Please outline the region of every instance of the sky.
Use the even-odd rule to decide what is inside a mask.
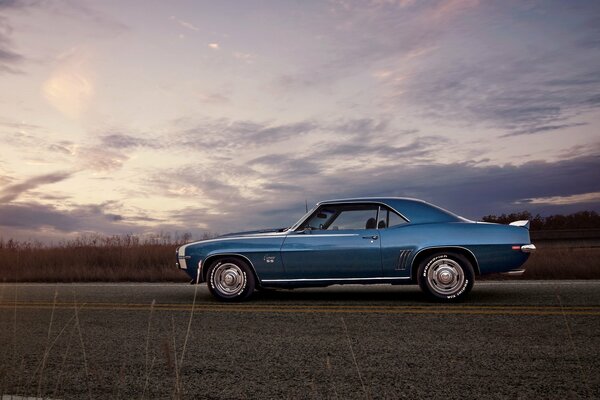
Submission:
[[[600,1],[371,0],[285,1],[0,0],[0,237],[55,241],[87,234],[127,234],[228,232],[257,228],[291,226],[312,204],[325,199],[370,196],[418,197],[469,218],[526,210],[543,215],[600,209]]]

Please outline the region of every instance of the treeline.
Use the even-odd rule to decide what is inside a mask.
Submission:
[[[74,238],[55,242],[42,242],[38,240],[25,240],[5,239],[0,236],[0,250],[4,249],[13,250],[21,250],[47,248],[63,248],[67,249],[91,247],[112,248],[128,248],[144,246],[154,246],[158,245],[171,246],[177,246],[195,240],[201,240],[210,239],[218,236],[218,234],[209,232],[204,233],[199,237],[195,239],[191,233],[177,233],[173,234],[166,232],[161,232],[156,234],[137,235],[133,234],[113,235],[91,234],[83,234]]]
[[[571,229],[585,229],[600,228],[600,215],[594,211],[582,211],[567,215],[552,215],[544,217],[538,214],[534,216],[529,211],[525,211],[516,213],[496,215],[487,215],[481,219],[486,222],[490,222],[502,224],[507,224],[519,220],[531,220],[531,230],[548,230]]]

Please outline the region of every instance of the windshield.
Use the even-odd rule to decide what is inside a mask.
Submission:
[[[288,230],[292,231],[297,229],[304,220],[309,216],[316,210],[317,206],[315,206],[311,209],[305,214],[292,226],[288,229]]]

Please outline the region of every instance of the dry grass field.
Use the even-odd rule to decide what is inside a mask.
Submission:
[[[160,281],[186,281],[186,275],[175,268],[175,248],[183,241],[173,240],[167,236],[142,239],[132,236],[114,236],[110,237],[88,236],[56,245],[48,246],[39,243],[12,241],[0,241],[0,281],[11,282],[77,282],[100,281],[106,282],[129,281],[155,282]]]
[[[175,249],[180,243],[190,240],[186,237],[173,239],[168,236],[162,236],[142,239],[129,235],[109,237],[89,236],[50,246],[39,243],[0,240],[0,281],[9,282],[82,282],[97,281],[106,282],[129,281],[149,282],[166,281],[187,281],[187,276],[175,268]],[[568,242],[557,240],[537,242],[538,250],[526,264],[526,273],[521,277],[509,279],[600,279],[600,247],[593,241],[585,240],[577,241],[570,238]],[[507,279],[504,275],[489,277]]]
[[[526,264],[526,272],[522,275],[521,279],[600,279],[600,247],[585,246],[579,247],[566,247],[549,244],[546,245],[542,244],[538,246],[538,251],[532,255]]]

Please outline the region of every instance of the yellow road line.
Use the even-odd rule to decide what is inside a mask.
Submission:
[[[381,306],[369,308],[365,306],[356,307],[352,306],[338,306],[334,307],[324,306],[264,306],[250,305],[246,306],[234,305],[215,305],[195,304],[195,311],[218,312],[263,313],[346,313],[413,314],[436,315],[518,315],[541,316],[571,315],[576,316],[600,316],[600,307],[555,307],[543,306],[538,308],[532,307],[527,309],[519,308],[494,306],[490,307],[484,306],[467,306],[447,307],[427,306],[423,307],[417,306]],[[76,305],[85,310],[104,310],[147,311],[151,308],[150,304],[104,303],[79,303]],[[0,303],[0,309],[50,309],[54,308],[61,309],[71,309],[75,307],[76,303],[35,303],[23,302],[19,303]],[[158,311],[191,311],[191,304],[167,305],[155,304],[153,308]]]

